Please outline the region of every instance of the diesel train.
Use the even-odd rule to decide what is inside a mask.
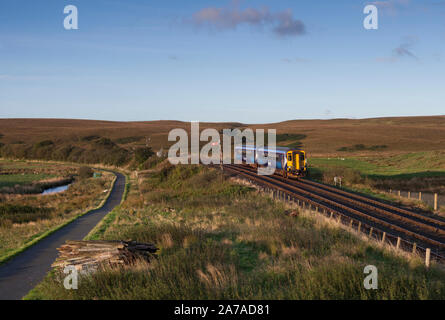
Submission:
[[[257,166],[268,166],[269,164],[267,158],[259,157],[258,151],[262,151],[265,157],[275,157],[276,161],[276,173],[280,173],[284,177],[290,177],[295,178],[307,176],[307,160],[305,151],[298,149],[292,149],[285,147],[277,147],[273,150],[266,147],[259,148],[255,146],[244,145],[235,147],[235,159],[239,161]]]

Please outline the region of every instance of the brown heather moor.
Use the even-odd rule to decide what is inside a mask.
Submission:
[[[426,117],[407,117],[362,119],[306,120],[292,120],[278,123],[264,124],[216,123],[200,123],[200,129],[213,128],[220,130],[226,128],[249,128],[277,129],[277,134],[297,134],[307,136],[301,140],[303,148],[308,151],[310,156],[341,156],[353,154],[360,155],[384,155],[413,152],[443,150],[445,145],[445,116],[430,116]],[[190,123],[177,121],[116,122],[108,121],[49,119],[0,119],[0,132],[3,136],[0,141],[6,145],[23,143],[32,145],[47,140],[53,141],[58,145],[68,145],[82,147],[87,147],[89,140],[84,138],[97,136],[108,138],[121,147],[126,148],[131,145],[146,145],[146,136],[150,138],[150,145],[156,150],[162,147],[166,148],[172,143],[167,141],[168,132],[175,128],[183,128],[190,131]],[[379,151],[368,150],[359,150],[348,152],[338,152],[339,149],[356,145],[362,144],[368,147],[377,146],[387,146]]]

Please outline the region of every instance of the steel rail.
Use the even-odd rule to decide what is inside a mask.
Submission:
[[[372,205],[368,203],[365,203],[355,199],[338,194],[329,190],[327,190],[310,185],[307,185],[298,181],[294,181],[286,179],[276,175],[269,177],[292,185],[298,187],[323,195],[323,194],[328,195],[332,198],[340,199],[344,203],[348,204],[351,203],[358,207],[368,210],[375,211],[379,215],[385,217],[389,216],[395,219],[407,224],[411,227],[409,224],[413,224],[418,227],[421,231],[426,229],[432,231],[435,237],[435,233],[439,234],[441,237],[445,236],[445,230],[437,225],[432,225],[423,221],[417,221],[410,217],[404,216]],[[253,171],[251,168],[243,167],[247,170]]]
[[[350,192],[345,191],[340,189],[310,180],[300,180],[301,183],[308,184],[337,193],[346,195],[352,198],[358,199],[358,200],[366,202],[395,211],[402,213],[402,214],[411,216],[417,219],[422,220],[438,225],[445,230],[445,221],[426,216],[397,207],[396,206],[379,201],[363,196]]]
[[[224,168],[230,169],[231,171],[242,175],[273,188],[289,193],[301,200],[312,204],[316,206],[321,206],[324,210],[332,211],[343,216],[346,213],[359,217],[367,221],[371,221],[376,224],[392,230],[395,230],[401,233],[430,244],[442,249],[445,249],[445,243],[436,240],[418,233],[399,226],[355,209],[322,196],[314,194],[292,185],[273,179],[268,176],[259,176],[247,169],[231,165],[224,165]],[[345,212],[333,209],[325,204],[344,210]],[[319,202],[312,200],[316,198]]]

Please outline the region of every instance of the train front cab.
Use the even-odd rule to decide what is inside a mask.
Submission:
[[[305,152],[301,150],[291,150],[286,153],[287,158],[287,162],[286,164],[287,170],[287,175],[291,177],[301,177],[306,175],[307,168],[306,157]]]

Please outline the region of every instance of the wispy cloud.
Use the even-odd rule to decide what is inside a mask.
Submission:
[[[392,56],[388,57],[380,58],[377,59],[377,61],[382,62],[396,62],[401,59],[406,57],[420,62],[420,58],[416,55],[414,53],[412,49],[413,47],[418,41],[417,37],[411,36],[410,37],[406,37],[402,43],[400,45],[393,49]]]
[[[239,4],[236,0],[227,8],[220,8],[212,7],[204,8],[193,14],[191,23],[199,27],[205,27],[220,30],[235,29],[241,25],[248,25],[261,28],[268,26],[272,27],[272,31],[279,36],[299,36],[306,33],[306,27],[302,21],[294,18],[291,8],[280,12],[273,13],[266,7],[258,8],[247,8],[243,10],[239,8]]]
[[[402,44],[398,47],[393,50],[396,57],[410,57],[416,60],[420,60],[419,59],[411,50],[411,44],[407,43],[403,43],[405,44]]]

